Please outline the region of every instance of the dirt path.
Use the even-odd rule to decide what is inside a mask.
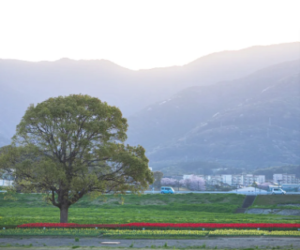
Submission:
[[[202,246],[204,248],[213,248],[217,247],[218,249],[231,248],[265,248],[270,249],[274,247],[288,247],[291,249],[300,249],[300,238],[282,237],[274,238],[276,237],[226,237],[209,238],[185,240],[160,240],[142,239],[132,240],[134,239],[126,240],[127,239],[116,240],[100,238],[80,238],[77,243],[74,238],[46,237],[35,237],[25,238],[16,237],[12,238],[0,238],[0,242],[1,250],[5,250],[5,246],[9,246],[8,250],[14,250],[15,245],[19,250],[21,246],[27,247],[29,246],[41,248],[42,247],[59,247],[60,250],[64,248],[69,249],[73,246],[92,247],[90,246],[99,247],[107,246],[116,247],[153,248],[163,248],[166,243],[168,247],[194,248],[192,246],[198,247]],[[106,245],[101,243],[104,242],[121,242],[117,245]]]

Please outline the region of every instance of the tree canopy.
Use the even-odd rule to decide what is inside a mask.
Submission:
[[[14,174],[16,178],[16,185],[27,191],[35,190],[47,193],[47,200],[60,209],[60,222],[68,222],[68,208],[86,194],[91,193],[123,192],[127,191],[138,192],[147,188],[149,183],[153,182],[152,172],[148,169],[148,160],[145,155],[145,149],[141,146],[134,147],[123,144],[126,139],[127,121],[122,115],[121,111],[117,108],[99,100],[86,95],[72,95],[65,97],[51,98],[41,103],[29,107],[18,126],[11,147],[6,147],[0,158],[0,167]]]

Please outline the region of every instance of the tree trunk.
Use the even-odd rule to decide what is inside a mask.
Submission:
[[[60,223],[67,223],[68,221],[68,205],[62,205],[60,209]]]

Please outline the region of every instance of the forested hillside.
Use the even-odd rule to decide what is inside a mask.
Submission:
[[[199,161],[218,163],[224,166],[253,168],[289,164],[296,164],[300,162],[300,88],[299,69],[300,61],[294,61],[273,66],[237,80],[224,82],[208,86],[201,86],[189,88],[171,97],[165,101],[148,107],[130,120],[129,143],[140,143],[146,146],[152,166],[161,168],[165,165],[170,165],[182,160],[190,162]]]

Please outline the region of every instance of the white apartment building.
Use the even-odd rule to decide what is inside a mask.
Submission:
[[[242,174],[230,175],[232,174],[224,174],[222,175],[196,175],[200,177],[201,177],[211,184],[212,185],[226,184],[234,186],[251,186],[254,182],[259,183],[264,183],[265,181],[265,175]],[[194,175],[183,175],[183,179],[188,179],[192,177]]]
[[[204,179],[205,179],[205,176],[203,175],[197,175],[191,174],[189,175],[183,175],[183,179],[190,179],[194,176],[200,177]]]
[[[222,183],[222,175],[209,175],[208,177],[207,175],[205,179],[211,183],[209,184],[216,185],[220,185],[218,184]]]
[[[3,186],[12,186],[14,181],[13,182],[13,178],[10,174],[4,173],[2,172],[0,175],[0,187]]]
[[[0,179],[0,186],[12,186],[13,184],[13,180]]]
[[[186,180],[184,179],[189,179],[194,175],[183,175],[183,179]]]
[[[247,174],[243,174],[243,185],[246,186],[252,185],[254,182],[259,183],[264,183],[265,181],[265,175],[259,175]]]
[[[229,185],[232,185],[232,175],[222,175],[222,182]]]
[[[261,175],[245,174],[237,174],[235,175],[221,175],[209,176],[205,176],[205,179],[212,182],[219,182],[225,183],[229,185],[236,186],[242,185],[243,186],[249,186],[253,184],[254,182],[259,183],[264,183],[265,181],[265,175]]]
[[[280,184],[297,184],[298,182],[297,178],[296,180],[296,175],[294,174],[274,174],[273,177],[273,182]]]
[[[243,177],[243,185],[245,186],[249,186],[253,184],[254,180],[254,176],[251,174],[244,174]]]
[[[254,179],[256,183],[262,183],[266,182],[265,175],[254,175]]]
[[[236,175],[232,175],[232,184],[230,185],[236,186],[243,185],[244,181],[243,175],[242,174],[238,174]]]
[[[226,184],[231,185],[232,181],[232,175],[208,175],[203,177],[207,182],[208,180],[211,184],[215,185],[219,185],[218,184],[222,183]]]

